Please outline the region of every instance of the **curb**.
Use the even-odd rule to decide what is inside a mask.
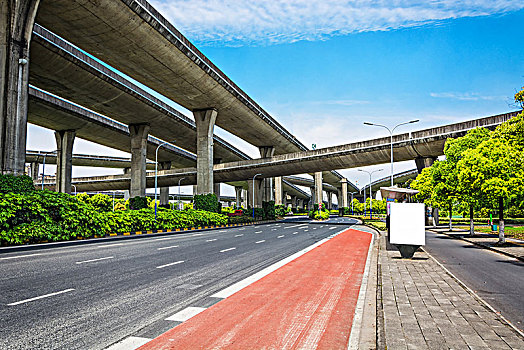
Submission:
[[[261,225],[279,222],[275,220],[266,221],[268,220],[248,223],[223,225],[217,226],[210,226],[175,229],[155,230],[114,233],[107,234],[103,237],[89,238],[85,239],[79,237],[75,240],[46,243],[39,243],[27,245],[23,245],[0,247],[0,254],[22,251],[28,251],[40,249],[47,249],[64,247],[99,243],[109,241],[118,240],[137,239],[149,237],[154,237],[194,232],[209,231],[219,229],[255,225]]]
[[[430,231],[437,234],[443,234],[451,238],[455,239],[459,239],[485,249],[492,250],[490,251],[496,252],[521,261],[524,261],[524,257],[517,256],[512,254],[481,243],[472,241],[464,237],[451,235],[447,233],[434,231],[434,230],[429,229],[428,231]]]

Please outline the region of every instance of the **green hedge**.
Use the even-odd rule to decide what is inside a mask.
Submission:
[[[166,209],[159,209],[157,221],[154,217],[154,210],[150,208],[138,210],[121,210],[113,212],[107,212],[99,210],[92,205],[67,194],[57,193],[44,190],[26,194],[0,193],[0,244],[7,245],[69,240],[79,237],[86,238],[105,235],[109,233],[197,227],[219,225],[225,225],[228,221],[225,215],[190,209],[182,211],[174,211]]]
[[[148,208],[149,202],[148,204],[148,199],[147,197],[143,197],[137,196],[129,199],[129,208],[132,210],[139,210]]]
[[[34,183],[31,177],[25,175],[17,176],[8,174],[4,175],[0,175],[0,193],[31,193],[35,191]]]

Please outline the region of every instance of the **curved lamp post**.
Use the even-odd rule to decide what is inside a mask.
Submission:
[[[398,124],[391,129],[384,125],[366,122],[364,122],[364,125],[375,126],[382,127],[386,129],[387,129],[390,134],[390,142],[391,162],[391,186],[393,186],[393,137],[393,133],[396,128],[402,125],[404,125],[418,122],[419,121],[417,118],[416,120],[412,120],[407,122],[405,122]]]
[[[158,162],[157,160],[158,156],[158,152],[159,148],[169,143],[175,142],[173,141],[166,141],[157,146],[155,153],[155,194],[154,198],[155,202],[155,221],[157,218],[157,180],[158,166]]]
[[[370,219],[372,219],[372,198],[373,200],[372,191],[371,185],[372,183],[372,175],[373,173],[383,171],[383,169],[381,169],[375,170],[370,172],[365,170],[359,169],[357,170],[363,172],[370,174],[369,175],[369,181],[370,199]],[[364,189],[364,194],[365,192],[365,187]]]
[[[258,176],[262,176],[262,174],[258,173],[260,174],[255,174],[253,177],[253,194],[252,192],[253,200],[253,218],[255,218],[255,178]]]

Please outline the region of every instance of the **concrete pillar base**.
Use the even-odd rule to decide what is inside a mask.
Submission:
[[[57,158],[56,181],[56,191],[63,193],[71,193],[72,167],[72,157],[73,145],[76,133],[74,130],[67,130],[63,131],[55,131],[55,138],[57,146]]]
[[[322,184],[323,180],[322,176],[322,172],[315,172],[314,176],[315,184],[315,189],[314,187],[315,195],[315,204],[319,204],[323,202],[323,193]]]
[[[235,205],[236,203],[236,208],[240,208],[242,205],[242,196],[243,188],[240,186],[235,186],[235,190],[236,200]]]
[[[196,194],[206,194],[213,193],[213,132],[218,110],[212,109],[208,109],[206,110],[199,110],[193,112],[197,130],[197,187]]]
[[[169,204],[169,187],[160,187],[159,195],[159,199],[160,205],[165,205]],[[159,170],[167,170],[171,169],[171,162],[159,162],[158,166]]]
[[[267,202],[268,201],[276,200],[276,196],[274,193],[274,184],[273,178],[266,178],[263,180],[264,184],[263,187],[262,200]],[[261,156],[261,158],[269,158],[273,156],[276,149],[272,146],[262,146],[258,148]]]
[[[276,177],[274,178],[275,190],[275,205],[282,205],[283,203],[283,198],[282,181],[282,177]]]
[[[416,166],[419,174],[421,173],[423,169],[429,167],[433,164],[436,159],[432,157],[425,157],[427,158],[421,157],[419,157],[415,159]]]
[[[262,197],[263,183],[263,179],[255,179],[254,181],[252,180],[248,180],[248,191],[247,189],[248,195],[247,194],[248,203],[248,207],[262,208]],[[253,199],[254,197],[254,201],[253,203]]]
[[[129,126],[129,130],[131,138],[131,172],[130,195],[132,198],[137,196],[144,197],[146,193],[146,162],[147,140],[150,126],[146,124],[135,124]]]
[[[39,163],[35,162],[34,162],[30,164],[30,175],[34,182],[35,182],[39,180]]]
[[[341,191],[342,203],[342,207],[348,207],[348,187],[347,178],[346,180],[345,178],[341,180]]]

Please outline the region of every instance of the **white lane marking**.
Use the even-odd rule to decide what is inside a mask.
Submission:
[[[122,243],[115,243],[113,244],[107,244],[94,247],[92,248],[108,248],[116,246],[120,246],[124,244]]]
[[[111,256],[110,257],[106,257],[94,259],[88,260],[77,262],[76,263],[76,264],[80,264],[94,262],[105,260],[112,259],[115,257]]]
[[[29,302],[45,298],[61,294],[73,291],[76,289],[67,289],[65,290],[64,290],[48,294],[36,297],[23,300],[16,302],[14,302],[6,305],[10,306],[13,306]]]
[[[304,232],[308,232],[310,230],[304,230]]]
[[[294,235],[298,234],[298,232],[293,232],[293,236]]]
[[[233,236],[235,237],[240,237],[244,235],[242,234],[238,234],[238,235]]]
[[[157,269],[161,269],[167,267],[179,264],[184,263],[184,261],[177,261],[175,262],[159,266],[156,267]]]
[[[237,247],[234,247],[226,249],[219,251],[222,253],[233,250],[237,249],[235,248]]]
[[[271,231],[276,231],[278,229],[271,229]]]
[[[206,310],[206,308],[200,307],[188,307],[184,309],[165,319],[165,320],[170,321],[174,321],[183,322]]]
[[[144,345],[148,342],[152,340],[153,339],[148,338],[138,337],[131,336],[105,349],[106,350],[135,350]]]
[[[262,231],[257,231],[254,233],[258,233],[256,234],[261,233],[262,233]]]
[[[372,249],[374,245],[375,239],[375,234],[371,233],[372,237],[369,245],[364,272],[362,276],[361,284],[356,306],[353,319],[353,323],[351,329],[350,336],[348,344],[348,350],[358,350],[362,320],[364,310],[364,306],[366,295],[368,282],[368,278],[370,267],[370,262],[372,253]]]
[[[286,235],[279,235],[281,236],[277,236],[277,238],[281,238],[285,236]]]
[[[43,254],[37,253],[35,254],[23,255],[15,256],[0,258],[0,260],[6,260],[22,258],[36,256],[42,255]]]
[[[226,298],[230,296],[251,284],[268,275],[276,270],[281,267],[294,260],[317,247],[326,242],[333,237],[345,231],[345,229],[335,234],[330,238],[326,238],[284,259],[256,273],[251,276],[232,285],[212,295],[211,297],[220,298]]]
[[[212,242],[218,240],[216,239],[208,239],[210,240],[206,240],[206,242]]]
[[[217,232],[222,233],[226,232],[226,230],[225,230],[221,230]]]
[[[201,233],[196,233],[198,234],[193,234],[188,237],[201,236],[205,234]]]
[[[330,230],[338,228],[335,226],[333,227],[328,228],[330,229]]]
[[[256,242],[254,243],[257,244],[265,242],[265,240],[261,240]]]
[[[157,248],[157,250],[162,250],[174,248],[180,247],[177,245],[173,245],[175,246],[169,246],[165,247]]]
[[[306,225],[309,225],[307,224],[299,224],[297,225],[296,225],[285,227],[285,229],[291,228],[298,227]]]

